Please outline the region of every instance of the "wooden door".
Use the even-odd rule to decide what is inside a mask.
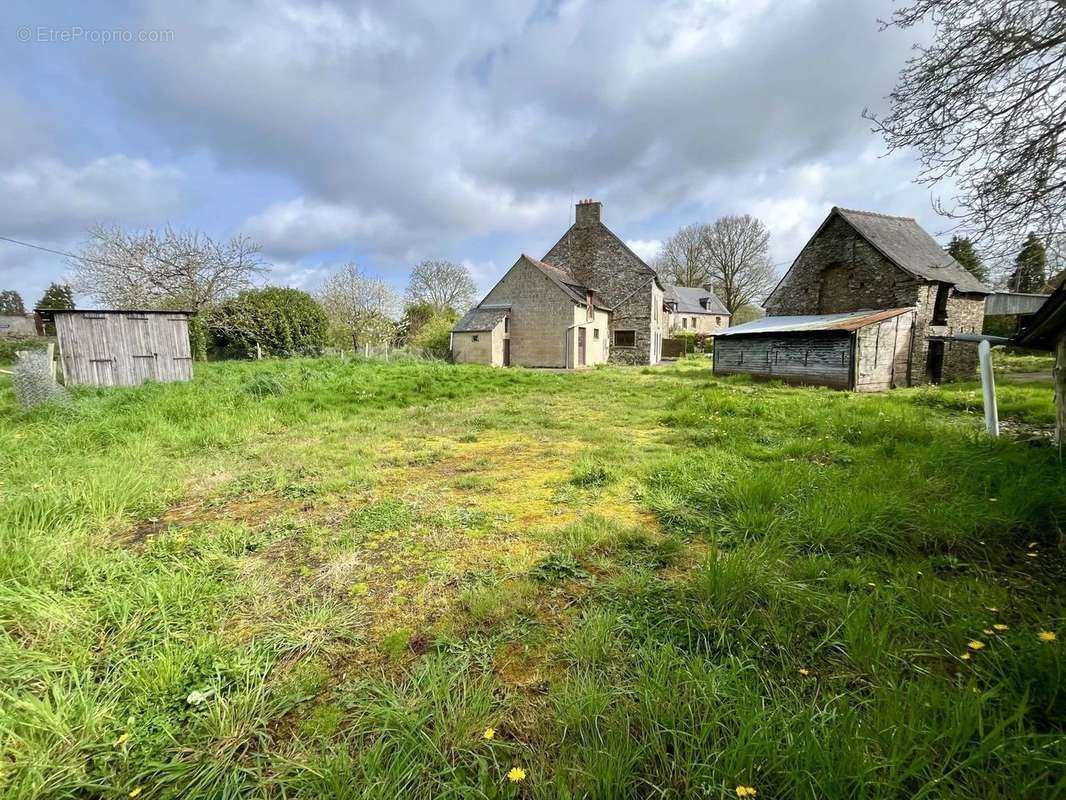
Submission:
[[[148,315],[141,315],[129,314],[124,319],[127,346],[129,350],[131,378],[130,383],[137,385],[150,380],[158,380],[158,356],[153,338]]]
[[[503,339],[503,366],[507,367],[511,365],[510,342],[510,338]]]
[[[578,366],[586,366],[586,342],[587,332],[585,328],[578,328]]]

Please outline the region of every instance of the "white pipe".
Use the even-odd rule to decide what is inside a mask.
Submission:
[[[999,436],[999,426],[991,352],[991,345],[987,340],[979,341],[978,348],[986,429],[991,437],[995,438]]]

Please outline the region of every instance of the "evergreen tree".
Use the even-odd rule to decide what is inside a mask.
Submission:
[[[1011,287],[1013,291],[1028,293],[1040,293],[1043,289],[1047,282],[1046,270],[1047,258],[1045,247],[1036,234],[1030,233],[1016,260],[1016,267],[1011,279]]]
[[[977,253],[971,241],[968,237],[953,236],[946,250],[954,259],[981,282],[987,282],[989,275],[988,269]]]
[[[22,315],[26,313],[23,301],[21,296],[16,290],[0,290],[0,315]]]
[[[38,303],[38,308],[61,309],[71,309],[75,308],[72,289],[68,284],[61,284],[53,282],[49,286]]]

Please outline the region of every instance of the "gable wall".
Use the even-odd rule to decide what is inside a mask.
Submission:
[[[655,286],[654,273],[633,254],[600,222],[584,226],[572,226],[567,233],[542,259],[546,263],[570,269],[581,282],[599,292],[604,304],[612,308],[611,330],[634,330],[636,345],[632,348],[611,347],[609,362],[624,364],[646,364],[651,362],[650,356],[657,335],[660,339],[667,322],[662,311],[662,290]],[[654,308],[660,309],[657,318]]]
[[[573,324],[575,304],[563,294],[562,290],[538,269],[523,259],[518,262],[484,298],[483,304],[511,304],[509,329],[511,364],[516,366],[539,367],[566,367],[568,345],[567,328]]]

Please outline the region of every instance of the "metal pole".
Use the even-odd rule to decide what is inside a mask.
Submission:
[[[981,340],[978,345],[984,409],[986,428],[990,436],[994,438],[999,436],[999,426],[991,352],[991,345],[987,340]]]

